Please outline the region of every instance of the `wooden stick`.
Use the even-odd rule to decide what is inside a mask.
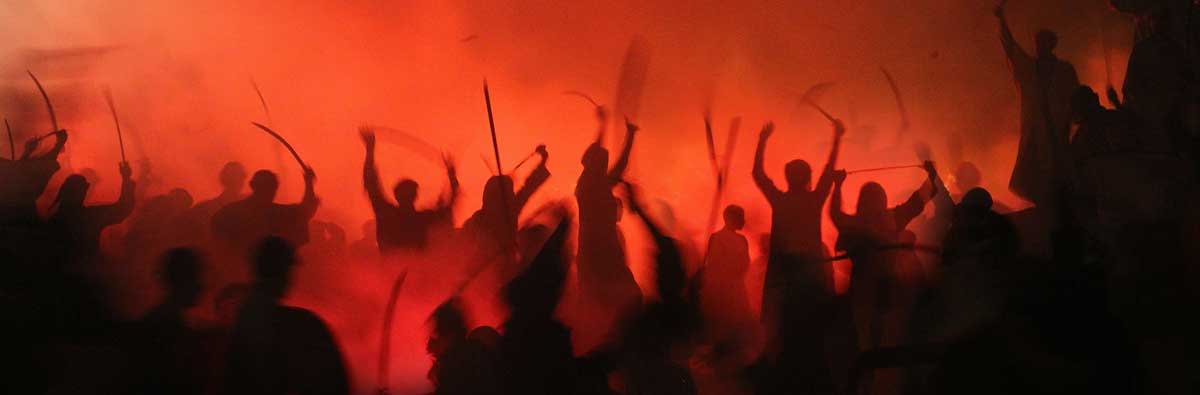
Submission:
[[[498,143],[493,114],[489,88],[486,79],[484,81],[484,93],[492,142],[493,146],[496,165],[496,170],[500,171],[503,169],[498,148]]]
[[[901,166],[894,166],[875,168],[861,169],[857,170],[849,171],[845,174],[855,174],[860,173],[881,171],[901,169],[914,168],[921,168],[925,166],[921,165],[903,165]]]
[[[122,162],[127,163],[125,151],[124,149],[123,138],[118,116],[115,107],[110,90],[106,88],[104,91],[105,98],[112,114],[117,133]]]

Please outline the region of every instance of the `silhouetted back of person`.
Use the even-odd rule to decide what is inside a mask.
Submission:
[[[263,239],[270,236],[278,236],[297,246],[303,245],[308,242],[309,234],[308,226],[318,207],[319,203],[314,191],[313,183],[315,176],[311,169],[305,169],[305,192],[302,201],[297,204],[278,204],[274,202],[279,186],[278,177],[268,170],[258,170],[250,180],[251,195],[241,200],[229,204],[217,211],[212,220],[211,229],[215,238],[222,241],[233,251],[246,251]]]
[[[718,341],[735,341],[753,332],[752,318],[745,281],[750,262],[748,241],[740,232],[745,226],[745,210],[735,204],[726,207],[723,214],[725,223],[723,228],[710,236],[702,278],[702,304],[705,315]]]
[[[400,251],[419,251],[426,247],[431,231],[438,225],[449,226],[452,222],[452,209],[458,195],[459,185],[453,163],[447,159],[445,163],[450,191],[447,196],[443,196],[433,208],[426,210],[418,210],[415,205],[418,195],[418,183],[410,179],[403,179],[397,182],[393,188],[394,203],[388,201],[384,194],[375,159],[375,135],[373,131],[365,128],[359,130],[366,150],[363,172],[363,183],[374,213],[377,225],[376,235],[380,251],[385,254]]]
[[[253,253],[254,279],[251,294],[244,302],[238,314],[228,352],[224,389],[225,394],[350,394],[349,382],[341,351],[328,327],[317,315],[306,309],[279,304],[290,286],[293,267],[297,264],[295,247],[281,237],[268,237],[259,243]]]
[[[1055,205],[1062,177],[1069,175],[1062,166],[1067,162],[1066,150],[1070,129],[1070,96],[1079,83],[1075,68],[1069,63],[1058,59],[1054,53],[1058,40],[1057,34],[1047,30],[1040,30],[1036,35],[1036,57],[1032,57],[1020,47],[1010,30],[1002,4],[994,9],[1001,28],[1001,41],[1020,95],[1021,136],[1016,160],[1009,186],[1014,193],[1040,207],[1051,208]]]
[[[28,141],[20,159],[0,158],[0,178],[5,186],[0,189],[0,227],[19,226],[28,227],[40,222],[35,201],[41,196],[50,180],[60,167],[57,158],[62,151],[67,139],[67,131],[61,130],[55,133],[55,145],[45,153],[35,155],[39,140],[35,137]]]
[[[775,342],[780,316],[781,303],[786,294],[793,293],[796,300],[807,299],[811,306],[805,310],[813,311],[834,293],[832,267],[824,261],[825,249],[821,234],[822,209],[833,184],[833,174],[845,129],[840,120],[834,124],[833,142],[827,163],[815,187],[811,183],[812,172],[809,164],[802,160],[794,160],[787,163],[784,170],[788,188],[787,192],[780,190],[767,175],[763,165],[767,142],[774,132],[774,123],[766,123],[760,132],[752,174],[755,183],[772,208],[771,238],[761,303],[761,320],[766,328],[768,354],[778,351]],[[801,292],[807,297],[799,297]]]
[[[549,155],[544,146],[539,146],[536,151],[540,158],[539,163],[526,179],[519,190],[514,190],[513,178],[507,175],[493,176],[486,181],[484,188],[482,207],[463,223],[462,234],[467,237],[466,242],[475,244],[475,254],[480,264],[497,259],[507,263],[515,262],[517,231],[517,222],[521,212],[532,196],[551,176],[546,164]]]
[[[583,325],[587,346],[593,346],[597,339],[611,327],[618,313],[641,302],[642,295],[632,273],[627,266],[624,241],[618,228],[622,207],[618,198],[614,196],[612,191],[627,169],[632,148],[638,127],[626,121],[627,131],[623,148],[614,166],[609,169],[609,154],[600,141],[593,142],[585,151],[580,163],[584,166],[574,190],[579,212],[579,229],[577,252],[578,283],[582,305],[578,308],[586,312],[590,319]]]
[[[571,329],[559,322],[554,315],[560,303],[566,277],[568,263],[566,259],[567,236],[570,226],[570,218],[562,217],[554,232],[524,271],[509,282],[504,291],[510,314],[503,327],[504,334],[500,342],[501,359],[505,365],[504,388],[506,394],[541,394],[596,393],[582,388],[583,382],[578,379],[578,370],[572,351]]]
[[[86,206],[84,203],[91,186],[82,175],[69,175],[60,187],[55,204],[55,210],[48,220],[49,225],[56,243],[55,250],[64,260],[62,264],[73,264],[99,258],[100,249],[99,244],[101,231],[106,227],[120,223],[131,214],[134,208],[134,191],[135,185],[131,178],[131,170],[127,163],[121,163],[120,168],[122,179],[120,196],[116,202],[111,204]]]
[[[227,205],[244,198],[243,192],[247,177],[245,166],[238,161],[230,161],[223,165],[218,175],[218,180],[221,187],[221,192],[213,198],[196,203],[187,213],[188,220],[205,233],[196,236],[205,240],[210,232],[212,218],[218,211]]]
[[[426,350],[434,357],[434,362],[428,375],[435,387],[434,395],[503,394],[499,372],[500,366],[496,354],[484,344],[476,339],[468,338],[468,323],[456,296],[441,305],[433,312],[430,318],[433,328]]]
[[[187,248],[174,248],[163,254],[159,277],[166,292],[164,300],[139,321],[138,354],[137,372],[142,378],[135,392],[143,394],[197,394],[206,393],[207,385],[206,381],[210,376],[208,361],[200,334],[188,325],[185,319],[186,311],[197,305],[202,289],[200,282],[203,268],[203,259],[197,251]]]

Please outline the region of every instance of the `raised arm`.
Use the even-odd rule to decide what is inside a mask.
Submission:
[[[22,155],[22,159],[31,159],[35,160],[48,159],[53,159],[60,155],[65,145],[67,138],[67,134],[66,130],[59,130],[54,133],[55,139],[55,145],[45,153],[35,156],[33,155],[41,141],[37,136],[29,140],[26,145],[25,150]]]
[[[828,195],[833,182],[834,174],[842,140],[846,131],[844,123],[839,119],[833,120],[834,133],[832,147],[827,162],[814,190],[815,193],[823,199]]]
[[[609,172],[608,176],[611,182],[615,184],[623,177],[628,166],[629,160],[636,134],[640,128],[627,119],[625,120],[626,128],[625,141],[621,152],[615,164]]]
[[[127,162],[122,162],[119,166],[120,173],[122,177],[121,190],[118,200],[112,204],[93,207],[98,222],[106,226],[120,223],[132,213],[135,203],[135,190],[136,186],[132,179],[132,170]]]
[[[365,156],[363,168],[363,185],[373,209],[377,211],[381,208],[389,204],[384,195],[375,159],[375,155],[376,137],[374,131],[363,126],[359,130],[365,149]]]
[[[514,213],[519,214],[521,210],[533,195],[546,181],[550,175],[546,163],[548,159],[548,152],[543,144],[537,147],[536,151],[540,158],[539,164],[526,179],[519,191],[516,192],[514,205],[511,207]]]
[[[895,210],[897,229],[902,229],[917,216],[920,215],[929,199],[933,198],[939,194],[939,189],[935,186],[941,182],[932,161],[926,161],[924,165],[928,178],[918,190],[913,193],[907,201],[899,206]]]
[[[445,211],[451,209],[459,196],[460,186],[457,176],[456,167],[453,159],[449,156],[443,156],[443,160],[446,170],[449,188],[448,195],[439,200],[438,207],[438,211]]]
[[[830,216],[832,221],[837,228],[844,228],[849,221],[849,217],[844,211],[842,206],[843,204],[842,190],[847,174],[844,170],[840,171],[834,171],[832,177],[833,182],[832,197],[830,203]]]
[[[774,131],[774,126],[772,122],[765,123],[760,132],[753,165],[752,176],[757,186],[767,199],[769,201],[774,202],[782,193],[769,178],[765,172],[763,164],[767,142]]]
[[[299,206],[302,211],[302,216],[305,218],[312,218],[315,214],[319,205],[319,200],[315,194],[314,182],[316,177],[315,173],[311,167],[305,167],[304,172],[305,189],[303,199],[299,204]]]
[[[1033,60],[1020,46],[1017,42],[1009,27],[1004,8],[1006,1],[1002,1],[995,8],[994,13],[998,21],[1001,32],[1001,41],[1007,57],[1013,65],[1016,71],[1025,70],[1027,66],[1032,64]]]

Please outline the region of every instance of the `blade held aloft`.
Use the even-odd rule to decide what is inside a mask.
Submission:
[[[48,95],[43,86],[35,75],[31,71],[27,70],[27,72],[37,87],[43,98],[46,105],[51,122],[53,131],[58,131],[59,129],[58,121],[52,104]]]
[[[116,129],[120,150],[122,162],[127,162],[123,141],[123,138],[118,116],[115,107],[113,99],[110,90],[106,89],[104,91],[105,98],[113,118]]]
[[[17,159],[15,152],[15,144],[11,127],[9,123],[7,118],[4,119],[10,145],[10,153],[13,160]]]
[[[251,122],[252,124],[270,135],[280,142],[293,156],[302,169],[308,169],[308,167],[298,154],[291,144],[286,141],[283,137],[271,129],[263,125],[256,122]]]

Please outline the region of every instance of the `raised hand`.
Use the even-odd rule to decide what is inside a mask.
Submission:
[[[993,14],[998,18],[1004,18],[1005,14],[1005,6],[1008,0],[1002,0],[998,2],[993,11]]]
[[[374,149],[376,142],[376,136],[374,130],[366,126],[359,127],[360,138],[361,137],[365,147],[369,149]]]
[[[303,170],[304,170],[304,179],[306,182],[310,182],[316,178],[316,174],[312,167],[308,166],[305,166]]]
[[[923,167],[931,179],[937,177],[937,171],[933,161],[927,160],[923,162]]]
[[[127,180],[131,179],[132,175],[132,170],[130,164],[127,162],[119,162],[119,172],[123,180]]]
[[[834,130],[836,138],[840,138],[844,136],[846,132],[846,128],[844,122],[840,119],[834,119],[833,122]]]
[[[608,117],[607,109],[602,106],[595,106],[595,113],[597,120],[602,124],[606,124]]]
[[[535,151],[541,158],[543,162],[547,160],[549,155],[545,144],[540,144],[542,145],[537,146],[535,150]]]
[[[633,123],[626,117],[625,119],[626,129],[628,133],[634,133],[641,129],[635,124]]]
[[[844,182],[848,175],[847,170],[836,170],[833,174],[833,180],[835,184],[840,185]]]
[[[760,132],[759,140],[765,140],[769,139],[774,132],[775,127],[773,122],[766,122],[763,126]]]

